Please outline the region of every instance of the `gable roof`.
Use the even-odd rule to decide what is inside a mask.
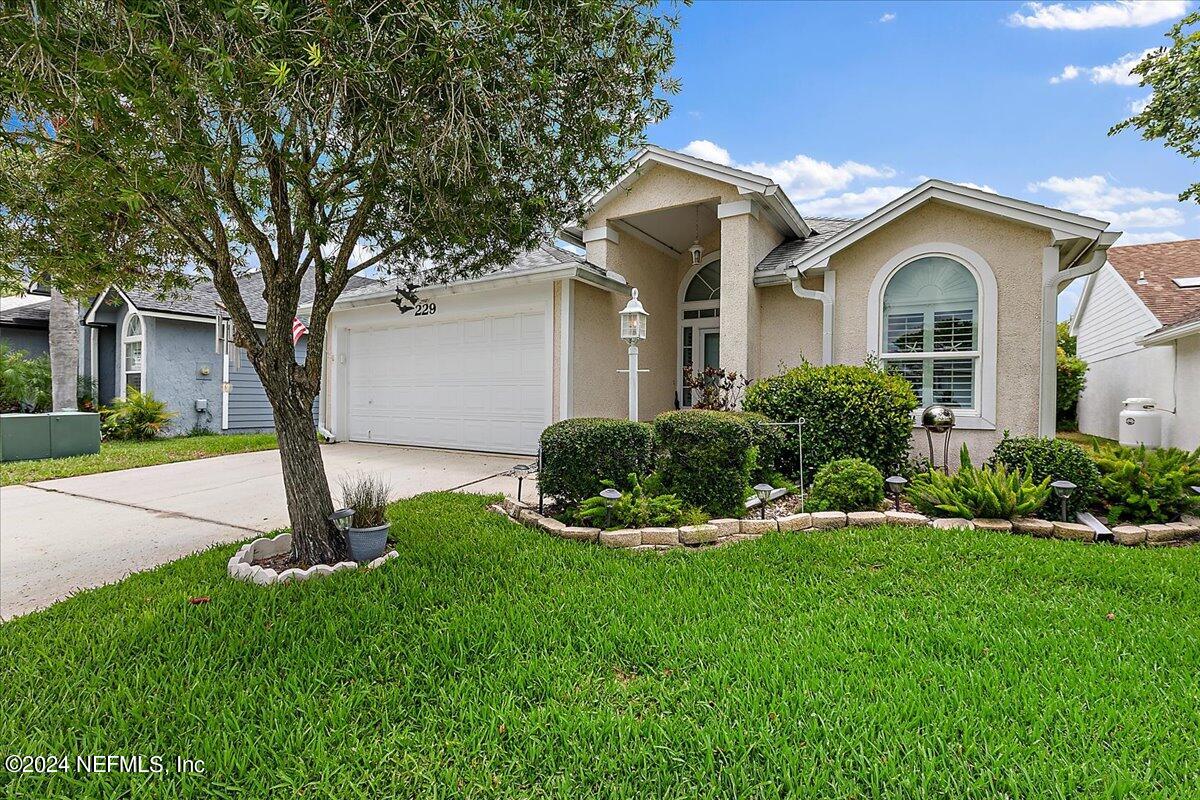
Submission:
[[[654,145],[647,145],[633,156],[626,171],[609,189],[596,192],[585,199],[585,204],[594,209],[628,188],[638,179],[647,166],[661,164],[733,185],[742,194],[759,200],[776,226],[796,237],[807,237],[812,230],[779,185],[767,177]]]
[[[1200,315],[1200,288],[1181,288],[1173,279],[1200,277],[1200,238],[1180,241],[1113,247],[1108,250],[1108,260],[1115,270],[1158,320],[1164,328],[1189,321]],[[1138,280],[1144,274],[1145,283]]]
[[[1080,241],[1072,255],[1078,256],[1107,229],[1109,224],[1101,220],[937,179],[929,179],[861,219],[824,238],[812,247],[799,248],[789,261],[758,277],[763,282],[770,282],[771,277],[793,276],[811,270],[819,272],[825,269],[831,256],[872,233],[902,215],[928,202],[937,201],[1049,229],[1057,239]]]
[[[212,320],[220,310],[220,297],[212,281],[207,279],[198,279],[189,290],[165,295],[138,289],[116,290],[139,311],[154,312],[196,317],[205,320]],[[263,296],[264,280],[260,270],[238,277],[239,291],[254,323],[265,323],[267,314],[267,304]],[[311,269],[306,275],[301,286],[300,305],[310,304],[315,293],[315,281]],[[361,276],[351,276],[345,291],[354,291],[370,285],[383,285],[379,279]],[[87,315],[90,320],[93,311],[108,293],[104,292],[95,300]]]
[[[811,235],[806,238],[786,241],[780,244],[766,256],[756,267],[756,273],[763,276],[782,275],[791,263],[819,247],[845,229],[855,224],[857,220],[845,218],[821,217],[806,217],[812,231]]]

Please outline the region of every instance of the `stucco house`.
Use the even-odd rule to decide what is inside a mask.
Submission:
[[[547,244],[482,278],[420,288],[417,313],[401,315],[391,303],[395,287],[368,287],[343,294],[330,318],[320,414],[324,425],[342,439],[516,453],[533,453],[542,428],[563,417],[627,415],[626,345],[617,338],[617,316],[635,286],[649,315],[649,337],[641,347],[640,415],[644,420],[692,401],[681,385],[685,366],[718,365],[756,379],[800,363],[859,363],[875,355],[911,381],[923,403],[947,403],[958,409],[959,435],[983,458],[1007,428],[1018,434],[1053,434],[1055,419],[1055,331],[1057,294],[1067,282],[1102,268],[1106,251],[1119,235],[1106,222],[946,182],[930,179],[860,220],[804,218],[780,186],[768,178],[657,147],[640,151],[616,185],[590,199],[588,216],[559,233],[581,253]]]
[[[222,345],[218,338],[219,297],[211,281],[200,281],[186,293],[162,297],[149,292],[109,287],[82,311],[80,374],[96,379],[101,404],[124,395],[128,386],[152,393],[177,415],[171,422],[169,433],[177,435],[198,427],[217,432],[245,432],[273,430],[273,415],[259,378],[246,356],[235,348]],[[239,278],[239,289],[253,319],[260,325],[265,323],[266,313],[261,273],[254,272]],[[379,283],[371,278],[354,277],[349,288],[358,289]],[[306,351],[306,336],[296,343],[297,358],[302,360]],[[302,300],[311,299],[313,288],[311,280],[302,288]]]
[[[1070,328],[1077,337],[1077,354],[1089,364],[1087,383],[1079,402],[1079,423],[1081,432],[1117,439],[1122,401],[1128,398],[1152,398],[1162,415],[1163,445],[1190,449],[1200,447],[1200,240],[1181,241],[1111,248],[1106,266],[1088,278]]]

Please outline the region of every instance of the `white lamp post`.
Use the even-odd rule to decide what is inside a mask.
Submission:
[[[620,336],[629,346],[628,354],[629,358],[629,419],[636,422],[639,418],[638,409],[638,343],[646,338],[647,323],[649,314],[645,311],[638,298],[638,290],[634,288],[629,302],[620,313]]]

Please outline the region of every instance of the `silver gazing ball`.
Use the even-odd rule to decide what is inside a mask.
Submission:
[[[922,410],[922,426],[934,433],[943,433],[952,429],[955,425],[955,415],[951,409],[942,405],[931,405]]]

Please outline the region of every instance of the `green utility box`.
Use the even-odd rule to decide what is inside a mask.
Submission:
[[[99,414],[95,413],[72,411],[50,413],[50,443],[51,457],[55,458],[69,456],[98,453],[100,449],[100,421]]]
[[[15,461],[98,453],[100,446],[100,426],[98,414],[85,412],[55,412],[47,414],[0,414],[0,461]]]

